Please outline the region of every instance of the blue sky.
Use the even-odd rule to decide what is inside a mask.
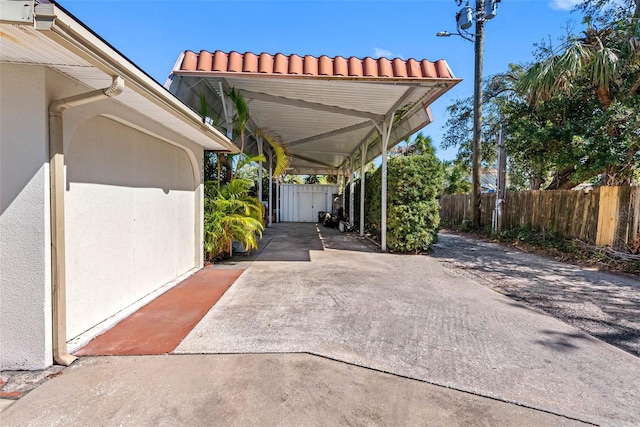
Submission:
[[[474,53],[473,44],[459,37],[439,38],[434,35],[441,30],[455,31],[455,14],[458,9],[454,0],[394,1],[224,1],[121,0],[59,0],[60,4],[163,85],[180,53],[185,50],[230,50],[306,55],[396,57],[435,60],[445,58],[456,76],[465,80],[432,105],[434,122],[423,130],[439,145],[446,120],[446,107],[455,99],[473,95]],[[567,25],[577,31],[580,27],[580,15],[569,12],[576,0],[501,0],[497,18],[485,24],[485,47],[484,76],[507,70],[509,62],[522,63],[530,61],[534,43],[547,39],[556,40],[567,31]],[[438,148],[438,156],[444,160],[455,157],[455,150],[444,151]]]

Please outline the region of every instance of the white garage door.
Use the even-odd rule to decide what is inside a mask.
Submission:
[[[327,211],[327,197],[326,193],[316,192],[298,192],[298,222],[316,222],[318,218],[318,212],[323,211]]]
[[[195,205],[196,195],[193,168],[186,151],[104,117],[94,117],[83,123],[74,134],[66,151],[67,183],[65,198],[66,216],[65,221],[67,258],[68,338],[74,337],[99,323],[191,269],[195,267]]]
[[[339,189],[338,185],[304,184],[283,184],[280,188],[280,200],[279,204],[281,211],[280,220],[284,222],[317,222],[319,212],[326,212],[331,210],[332,202],[334,195],[338,193]]]

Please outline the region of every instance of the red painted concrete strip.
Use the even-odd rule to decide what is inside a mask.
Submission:
[[[0,398],[14,399],[18,399],[22,397],[23,393],[19,391],[8,392],[0,391]]]
[[[80,356],[115,355],[142,355],[165,354],[173,351],[231,285],[245,270],[203,269],[154,300],[103,334],[97,337],[74,354]]]

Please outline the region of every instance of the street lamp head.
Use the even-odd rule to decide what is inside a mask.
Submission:
[[[437,37],[450,37],[452,34],[450,32],[446,31],[441,31],[436,34]]]

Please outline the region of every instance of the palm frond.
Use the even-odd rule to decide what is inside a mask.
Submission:
[[[208,106],[207,101],[205,95],[201,93],[199,96],[200,104],[200,112],[201,116],[206,117],[209,115],[208,112]]]
[[[595,52],[594,53],[593,58],[587,69],[589,73],[591,82],[596,89],[603,102],[608,103],[610,84],[617,79],[619,74],[618,71],[620,64],[619,58],[617,54],[612,48],[602,47]]]
[[[290,155],[287,149],[286,144],[280,136],[266,129],[258,129],[254,132],[259,136],[262,137],[270,146],[273,150],[276,161],[273,172],[276,177],[284,174],[289,164],[290,159]]]
[[[235,175],[237,177],[240,171],[247,166],[253,163],[262,162],[266,162],[266,159],[264,155],[255,155],[251,156],[249,155],[243,154],[239,160],[236,166],[236,170]]]
[[[241,242],[249,250],[257,248],[258,241],[263,231],[262,219],[264,215],[264,206],[257,198],[250,195],[253,184],[252,180],[242,179],[235,179],[219,188],[217,188],[212,181],[205,184],[204,250],[208,259],[212,259],[227,251],[231,242],[235,240]]]
[[[557,56],[552,56],[545,60],[534,64],[521,76],[516,86],[516,91],[527,97],[530,103],[534,104],[540,101],[547,100],[553,96],[558,88],[557,84],[557,71],[555,66],[557,61]]]
[[[235,88],[231,88],[231,90],[227,92],[227,95],[232,102],[235,109],[235,113],[233,118],[235,127],[238,129],[238,132],[243,132],[246,128],[249,121],[249,113],[247,104],[245,99],[241,92]]]

